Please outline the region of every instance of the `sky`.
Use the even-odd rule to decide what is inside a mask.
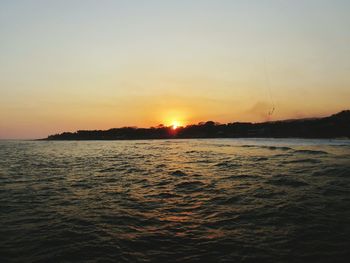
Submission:
[[[126,126],[150,127],[160,124],[170,125],[175,120],[183,125],[211,120],[223,123],[239,121],[259,122],[269,120],[325,116],[350,107],[350,0],[309,0],[305,1],[271,0],[97,0],[62,0],[58,1],[38,0],[0,0],[0,139],[14,139],[43,138],[50,134],[87,129],[103,129]],[[275,108],[272,116],[267,113]]]

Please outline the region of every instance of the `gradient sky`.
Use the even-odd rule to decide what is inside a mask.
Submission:
[[[209,120],[222,122],[245,121],[265,121],[273,104],[276,109],[271,119],[278,119],[327,115],[350,107],[350,0],[328,0],[289,1],[285,0],[122,0],[108,1],[100,0],[52,1],[44,0],[30,1],[0,0],[0,138],[40,138],[54,133],[84,129],[104,129],[123,126],[148,127],[177,120],[185,124]]]

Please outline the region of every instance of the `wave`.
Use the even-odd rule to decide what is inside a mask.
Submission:
[[[180,189],[197,190],[203,187],[205,184],[199,181],[184,181],[186,182],[182,182],[175,185],[175,189],[179,190]]]
[[[307,182],[290,178],[286,177],[288,176],[283,176],[283,177],[275,179],[275,178],[268,180],[268,182],[267,183],[278,186],[283,186],[300,187],[304,187],[309,185]]]
[[[322,163],[322,161],[318,159],[317,159],[306,158],[304,159],[288,160],[283,162],[284,164],[288,164],[307,163],[315,164]]]
[[[328,152],[319,150],[294,150],[294,153],[306,154],[315,155],[324,155],[329,154]]]
[[[171,171],[170,175],[177,176],[186,176],[189,175],[184,172],[180,170],[177,170],[172,172]]]
[[[230,168],[234,168],[239,167],[242,165],[237,162],[230,160],[226,160],[228,161],[224,161],[214,164],[214,166],[221,167]]]
[[[272,150],[278,150],[287,151],[292,150],[292,148],[284,146],[274,146],[258,145],[243,145],[239,147],[248,148],[258,148]]]

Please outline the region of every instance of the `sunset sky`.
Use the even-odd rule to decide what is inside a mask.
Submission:
[[[150,127],[160,124],[170,125],[174,120],[184,125],[209,120],[221,122],[246,121],[266,121],[268,111],[275,106],[271,120],[328,115],[350,107],[350,0],[311,0],[305,1],[269,0],[136,0],[54,1],[40,0],[26,1],[2,0],[0,7],[0,139],[15,138],[41,138],[51,134],[82,129],[105,129],[124,126]]]

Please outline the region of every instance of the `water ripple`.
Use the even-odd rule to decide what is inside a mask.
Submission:
[[[350,145],[347,141],[309,140],[212,139],[208,140],[180,140],[81,142],[0,142],[0,262],[7,262],[339,262],[346,262],[350,255],[350,209]]]

